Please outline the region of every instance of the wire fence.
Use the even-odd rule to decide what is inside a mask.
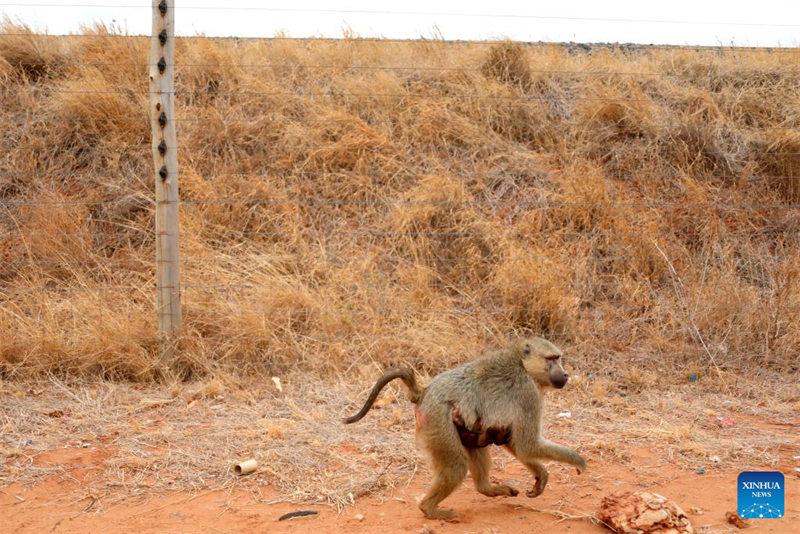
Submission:
[[[729,320],[707,300],[729,296],[753,313],[735,320],[754,323],[770,309],[781,309],[766,327],[769,340],[784,339],[795,318],[793,270],[798,268],[798,224],[800,220],[800,114],[790,97],[800,97],[800,69],[790,61],[799,48],[775,48],[516,43],[528,63],[503,65],[535,81],[517,84],[487,75],[486,54],[515,45],[502,40],[476,42],[363,38],[299,40],[282,36],[258,42],[301,47],[293,60],[236,55],[251,37],[176,37],[186,49],[176,60],[178,144],[157,146],[144,135],[104,146],[118,122],[149,122],[148,113],[120,107],[118,116],[57,108],[57,98],[116,99],[137,104],[154,93],[145,87],[147,71],[159,64],[147,60],[144,48],[131,47],[111,60],[81,59],[86,43],[109,38],[135,44],[146,37],[101,32],[59,36],[37,35],[7,24],[0,36],[0,54],[11,67],[0,73],[0,98],[5,100],[0,168],[0,300],[6,309],[34,310],[31,293],[59,302],[77,293],[120,293],[123,302],[152,294],[153,215],[157,204],[149,192],[151,151],[178,150],[182,176],[192,176],[179,201],[184,210],[181,290],[187,311],[215,305],[228,312],[230,298],[264,315],[263,308],[313,319],[321,313],[302,297],[265,298],[272,284],[286,283],[328,303],[342,318],[405,313],[425,318],[473,317],[476,336],[486,336],[487,327],[575,338],[603,336],[621,329],[693,338],[699,351],[697,320],[717,342],[732,340]],[[449,13],[463,17],[797,28],[799,24]],[[314,14],[438,15],[387,10],[320,10],[187,5],[176,10],[228,10],[259,15],[285,11]],[[8,74],[45,48],[14,48],[23,42],[80,41],[73,53],[51,52],[52,65],[33,65],[21,79]],[[551,132],[552,144],[498,134],[502,128],[522,128],[537,120],[572,133]],[[75,87],[88,68],[114,73],[133,68],[142,78],[108,82],[100,89]],[[372,45],[372,52],[332,61],[321,51],[318,60],[307,59],[319,45]],[[460,64],[427,64],[412,51],[419,45],[434,46],[451,55],[427,61],[451,63],[460,50],[482,50]],[[457,107],[523,105],[497,126],[482,108],[469,117]],[[393,89],[347,87],[350,74],[366,80],[386,74],[399,81]],[[186,331],[201,341],[230,343],[247,337],[233,329],[228,336],[205,333],[193,323]],[[0,7],[109,7],[144,10],[144,5],[0,3]],[[647,105],[675,113],[652,118],[654,134],[632,123]],[[186,50],[199,43],[228,48],[214,60],[190,58]],[[467,119],[477,140],[448,138],[440,131]],[[222,73],[194,81],[190,76],[217,69],[249,75],[257,83],[229,82]],[[668,55],[646,62],[642,56],[676,52],[699,58],[688,67]],[[532,159],[511,171],[488,162],[514,156]],[[363,124],[381,139],[343,141]],[[486,87],[451,79],[455,74],[490,79]],[[555,47],[563,56],[538,62],[535,52]],[[439,114],[437,122],[410,107],[416,101]],[[114,169],[121,156],[131,153],[143,161]],[[637,163],[624,171],[611,165],[617,157]],[[590,60],[594,51],[620,53],[613,59]],[[555,114],[524,107],[534,103],[560,109]],[[570,159],[580,160],[594,171],[569,169]],[[719,102],[724,82],[739,91]],[[733,121],[733,109],[761,117]],[[338,153],[314,167],[308,161],[332,151]],[[412,49],[400,59],[381,47]],[[592,94],[617,83],[619,95]],[[193,91],[206,95],[202,105],[187,101]],[[85,123],[100,127],[85,137],[78,129]],[[789,59],[759,67],[759,57]],[[297,126],[308,133],[285,138],[286,131]],[[781,96],[781,110],[772,109],[771,93]],[[59,70],[59,76],[37,78],[49,67]],[[557,91],[535,86],[536,80],[558,85]],[[674,142],[682,143],[675,160],[668,160]],[[427,140],[410,139],[418,129],[426,129]],[[761,342],[740,338],[742,351]],[[282,75],[298,77],[274,89]],[[426,187],[429,176],[448,177]],[[55,142],[47,134],[68,131]],[[268,79],[271,88],[252,88]],[[366,319],[364,329],[380,328]]]
[[[473,12],[431,11],[372,9],[309,8],[272,6],[202,5],[185,5],[173,6],[165,4],[168,8],[184,11],[204,10],[209,11],[278,13],[288,12],[318,15],[323,14],[357,14],[403,16],[416,16],[420,15],[428,17],[440,16],[467,17],[498,19],[508,18],[528,20],[532,19],[545,20],[608,22],[621,22],[635,24],[647,23],[673,25],[695,25],[748,26],[777,28],[781,27],[796,28],[800,25],[795,23],[711,20],[632,18],[569,16],[519,13]],[[143,10],[153,8],[145,4],[121,4],[83,3],[68,4],[62,3],[37,3],[1,2],[0,7],[23,7],[34,8],[51,7],[74,8],[110,8]]]

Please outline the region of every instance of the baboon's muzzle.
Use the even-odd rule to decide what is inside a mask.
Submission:
[[[568,374],[563,371],[550,372],[550,381],[553,387],[559,389],[563,388],[566,384],[568,380]]]

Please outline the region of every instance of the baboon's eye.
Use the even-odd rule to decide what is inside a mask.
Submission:
[[[524,355],[529,355],[531,352],[531,348],[529,344],[526,344],[523,351]]]

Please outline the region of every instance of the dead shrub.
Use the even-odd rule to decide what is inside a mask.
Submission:
[[[63,130],[57,132],[61,145],[92,145],[101,140],[112,145],[123,146],[129,144],[131,139],[142,139],[150,136],[147,96],[143,96],[131,88],[115,85],[106,79],[102,71],[96,68],[86,68],[78,79],[64,82],[57,87],[58,92],[48,104],[48,111],[53,115],[55,126]]]
[[[597,230],[602,231],[612,228],[616,215],[608,190],[608,182],[604,175],[602,169],[590,164],[569,167],[562,173],[553,173],[552,177],[559,190],[559,194],[554,199],[554,206],[548,209],[546,226],[554,231],[566,230],[583,233],[590,233]]]
[[[590,102],[583,106],[581,113],[587,126],[592,130],[591,136],[587,136],[587,141],[602,143],[615,138],[627,139],[654,136],[657,130],[656,125],[651,115],[648,103],[638,102],[633,99],[622,99],[618,101],[610,100],[598,102]]]
[[[575,323],[578,300],[571,290],[569,282],[570,277],[569,268],[543,255],[515,250],[507,257],[496,264],[489,284],[502,308],[504,316],[512,328],[554,337],[569,339],[574,334],[571,330]]]
[[[505,42],[496,45],[491,48],[481,67],[481,72],[488,78],[493,79],[501,83],[517,87],[523,90],[527,90],[531,87],[532,81],[531,71],[525,49],[520,43]]]
[[[755,158],[762,172],[768,177],[767,183],[772,184],[785,201],[794,203],[800,201],[800,134],[792,130],[782,131],[778,130],[773,132],[765,132],[760,140],[754,143]]]
[[[236,98],[236,89],[240,87],[243,79],[248,74],[246,70],[241,70],[234,65],[247,61],[238,50],[218,41],[203,39],[193,39],[188,41],[179,39],[180,48],[176,51],[185,67],[176,70],[176,88],[186,106],[210,106],[219,96],[228,101]]]
[[[46,76],[52,76],[61,72],[68,59],[63,47],[63,41],[54,36],[41,35],[36,33],[27,25],[13,22],[6,14],[0,22],[0,33],[5,34],[0,41],[0,58],[4,59],[16,72],[23,79],[35,82]]]
[[[474,204],[475,200],[462,183],[448,176],[429,176],[422,179],[419,184],[406,193],[389,216],[388,229],[398,237],[397,246],[409,262],[422,262],[436,274],[444,288],[455,287],[463,284],[483,281],[489,275],[496,251],[490,227],[479,222],[480,218]]]
[[[123,29],[114,24],[107,25],[101,22],[96,22],[90,26],[80,28],[85,37],[78,39],[70,48],[71,55],[76,61],[67,65],[69,78],[82,77],[84,68],[96,69],[102,72],[105,79],[113,84],[121,84],[127,88],[134,89],[138,92],[149,92],[147,59],[150,53],[150,36],[127,36]]]
[[[482,125],[477,123],[464,114],[429,99],[413,99],[404,104],[400,114],[397,136],[412,149],[427,150],[440,150],[454,153],[462,153],[472,147],[475,139],[486,139],[486,128]],[[477,147],[483,151],[483,147]]]
[[[708,177],[716,175],[730,177],[734,172],[735,167],[733,158],[724,148],[718,133],[713,127],[703,124],[696,124],[688,123],[680,126],[669,133],[660,140],[660,149],[661,157],[668,161],[678,170],[691,176],[698,177]]]
[[[546,149],[554,147],[559,136],[557,130],[556,119],[540,101],[523,101],[512,99],[499,99],[492,102],[487,119],[492,129],[499,134],[515,142],[527,144],[539,149]]]

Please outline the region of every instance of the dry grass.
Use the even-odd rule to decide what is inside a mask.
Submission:
[[[197,491],[210,487],[240,486],[257,491],[264,483],[278,488],[286,500],[344,506],[363,494],[390,487],[409,477],[418,463],[407,419],[392,418],[390,409],[378,411],[372,421],[357,428],[341,429],[342,396],[358,394],[340,384],[331,384],[323,390],[296,377],[283,377],[284,394],[273,387],[229,387],[217,378],[190,386],[180,384],[143,391],[112,383],[64,384],[54,379],[47,383],[31,383],[18,387],[0,385],[5,399],[2,448],[3,466],[0,470],[0,485],[37,481],[40,477],[55,476],[68,480],[89,461],[104,474],[99,479],[82,485],[82,491],[90,491],[108,504],[119,499],[142,498],[177,490]],[[254,457],[260,465],[256,475],[239,479],[232,470],[235,463]]]
[[[378,369],[366,365],[355,372],[364,384],[308,381],[306,373],[283,375],[279,391],[270,379],[262,383],[234,383],[217,377],[191,384],[179,383],[145,387],[107,382],[0,381],[4,405],[0,418],[0,487],[15,483],[31,484],[48,477],[80,484],[68,486],[109,506],[123,500],[145,500],[177,490],[199,492],[216,488],[244,488],[260,501],[260,487],[274,486],[286,501],[346,506],[357,497],[409,483],[418,470],[426,470],[412,440],[413,417],[399,385],[389,386],[367,418],[355,425],[341,426],[340,418],[358,409],[349,399],[363,400]],[[641,449],[655,453],[658,460],[692,473],[700,466],[723,470],[784,465],[790,460],[800,398],[794,384],[775,383],[772,397],[755,405],[754,399],[761,399],[759,380],[741,380],[734,395],[703,393],[703,382],[712,378],[701,373],[700,382],[673,388],[672,392],[652,391],[652,376],[632,370],[626,377],[631,387],[617,392],[602,379],[578,376],[568,387],[549,398],[544,411],[548,438],[577,447],[600,472],[616,463],[651,474],[652,466],[638,466],[631,461]],[[237,477],[232,470],[236,462],[255,457],[260,466],[253,476]],[[498,467],[514,460],[499,449],[492,453]],[[734,418],[735,426],[721,426],[720,418]],[[556,417],[560,411],[571,411],[571,418]]]
[[[177,59],[185,332],[175,369],[180,376],[246,376],[295,369],[344,374],[372,361],[382,367],[404,363],[432,372],[471,358],[484,347],[521,333],[543,333],[568,347],[571,366],[599,374],[620,364],[636,370],[629,381],[646,388],[685,380],[687,367],[707,368],[713,356],[722,373],[738,374],[766,369],[797,376],[800,341],[798,178],[800,75],[793,52],[758,50],[621,49],[421,42],[217,40],[181,39]],[[158,344],[154,326],[152,169],[146,111],[148,40],[120,36],[105,27],[90,28],[91,37],[58,39],[34,34],[5,20],[0,41],[0,201],[0,376],[17,378],[51,374],[149,381],[159,374]]]

